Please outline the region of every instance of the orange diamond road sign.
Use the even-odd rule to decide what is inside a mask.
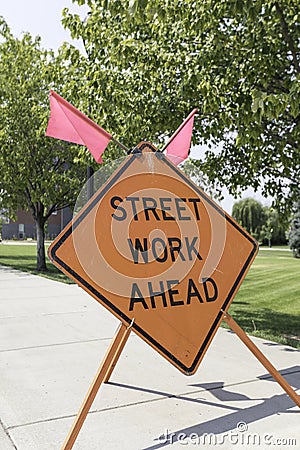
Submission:
[[[54,264],[125,324],[130,324],[134,318],[132,329],[163,356],[185,374],[194,374],[221,322],[224,311],[228,309],[258,250],[257,242],[198,187],[150,143],[142,142],[138,147],[140,152],[131,154],[87,203],[51,245],[49,255]]]

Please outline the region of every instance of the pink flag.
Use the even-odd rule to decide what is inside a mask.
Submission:
[[[190,148],[194,120],[194,116],[198,109],[194,109],[190,114],[175,132],[165,146],[166,152],[167,157],[176,165],[180,164],[183,161],[187,158]]]
[[[50,117],[45,135],[48,136],[86,146],[90,151],[93,156],[98,163],[103,162],[101,156],[112,137],[110,134],[103,129],[81,112],[52,90],[50,92]]]

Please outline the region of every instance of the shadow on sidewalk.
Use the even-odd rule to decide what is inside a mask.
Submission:
[[[252,399],[243,394],[230,391],[230,387],[225,387],[223,382],[196,384],[191,385],[211,392],[217,400],[224,402],[223,404],[213,402],[202,399],[197,399],[187,396],[197,393],[193,392],[177,395],[145,388],[113,382],[109,382],[110,385],[123,388],[146,392],[162,396],[166,398],[176,398],[176,399],[224,409],[232,411],[226,415],[171,432],[171,437],[163,435],[157,438],[158,443],[142,450],[155,450],[180,441],[182,439],[182,435],[189,436],[193,433],[199,437],[210,433],[215,435],[225,433],[232,430],[236,430],[237,424],[241,423],[249,424],[267,417],[280,413],[284,413],[295,406],[295,404],[286,393],[275,395],[271,398],[253,399],[253,400],[262,402],[260,404],[244,408],[229,405],[225,402],[244,401],[248,401]],[[285,369],[280,372],[288,382],[295,389],[300,389],[300,366],[293,366],[293,367]],[[266,374],[257,378],[261,380],[275,381],[270,375]],[[290,411],[296,414],[300,414],[300,410]]]

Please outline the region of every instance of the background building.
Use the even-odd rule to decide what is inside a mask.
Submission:
[[[36,229],[34,221],[31,213],[22,210],[16,211],[16,222],[8,219],[3,220],[2,227],[2,239],[7,240],[11,239],[22,240],[30,238],[32,239],[36,239]],[[46,225],[45,230],[45,235],[46,239],[54,239],[67,224],[72,218],[72,212],[70,208],[64,208],[64,209],[53,213],[49,218]]]

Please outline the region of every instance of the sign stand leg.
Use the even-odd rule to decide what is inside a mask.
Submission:
[[[125,345],[129,337],[133,321],[130,326],[125,330],[126,334],[125,333],[123,337],[122,335],[122,339],[119,344],[113,358],[109,367],[103,380],[104,383],[108,383],[111,375],[117,363]],[[122,325],[123,324],[119,325],[122,326]]]
[[[100,387],[105,379],[107,382],[118,360],[130,333],[133,322],[133,320],[129,327],[121,323],[114,337],[92,382],[84,400],[64,443],[60,450],[71,450],[74,444],[93,402]]]
[[[231,315],[224,311],[223,319],[242,341],[266,369],[270,374],[280,385],[283,389],[295,403],[296,405],[300,407],[300,397],[293,389],[270,362],[256,346],[246,334],[243,330],[234,320]]]

